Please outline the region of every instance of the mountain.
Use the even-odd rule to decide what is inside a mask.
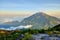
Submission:
[[[50,26],[50,28],[58,24],[60,24],[60,19],[57,18],[46,14],[47,13],[40,12],[38,12],[32,15],[33,16],[28,17],[21,21],[20,25],[32,25],[31,29],[48,29]]]
[[[7,22],[0,24],[0,28],[7,28],[12,27],[16,27],[20,25],[20,22],[18,21],[10,21],[12,22]]]
[[[60,31],[60,24],[57,25],[52,28],[51,29],[51,30]]]

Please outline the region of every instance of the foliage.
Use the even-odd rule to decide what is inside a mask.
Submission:
[[[30,29],[20,30],[16,30],[12,32],[7,34],[7,33],[2,34],[1,32],[0,35],[0,39],[3,40],[16,40],[19,36],[19,35],[23,34],[24,36],[25,37],[21,39],[24,40],[32,40],[33,38],[32,39],[32,34],[45,33],[50,34],[48,35],[52,35],[56,33],[60,33],[60,24],[53,27],[54,28],[50,28],[47,30],[42,29],[40,30],[34,29]]]
[[[23,39],[21,40],[31,40],[32,36],[30,33],[25,33],[25,35]]]

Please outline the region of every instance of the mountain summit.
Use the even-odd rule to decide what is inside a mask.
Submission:
[[[38,12],[33,15],[29,17],[24,19],[21,23],[20,25],[32,25],[31,29],[46,29],[50,27],[50,28],[58,24],[60,24],[60,19],[56,18],[57,17],[50,16],[42,12]]]

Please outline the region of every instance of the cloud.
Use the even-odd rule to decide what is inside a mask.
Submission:
[[[7,30],[12,30],[21,29],[26,28],[24,29],[31,28],[33,26],[31,25],[28,25],[24,26],[20,26],[16,27],[4,28],[0,28],[0,29]]]
[[[33,25],[28,25],[23,28],[31,28],[32,26]]]
[[[7,18],[2,18],[4,19],[0,19],[0,24],[7,23],[5,22],[10,22],[14,21],[14,20]]]

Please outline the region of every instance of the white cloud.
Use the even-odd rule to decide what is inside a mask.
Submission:
[[[0,19],[0,24],[2,24],[6,22],[12,22],[14,20],[7,18],[2,18],[4,19]]]
[[[4,28],[0,28],[0,29],[7,30],[13,30],[20,29],[27,28],[25,29],[30,28],[33,26],[31,25],[27,25],[25,26],[20,26],[16,27]]]
[[[31,28],[32,26],[33,25],[29,25],[25,26],[25,28]]]

